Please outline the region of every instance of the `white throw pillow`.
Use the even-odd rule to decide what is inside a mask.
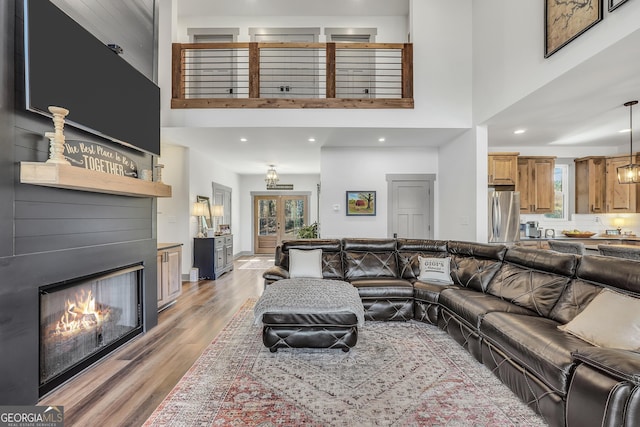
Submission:
[[[426,282],[434,282],[448,284],[453,284],[450,274],[450,257],[442,258],[424,258],[420,256],[418,258],[420,270],[418,280]]]
[[[599,347],[616,348],[636,351],[640,351],[640,299],[610,290],[604,289],[572,320],[567,324],[558,326],[559,329],[576,336],[589,343]]]
[[[289,276],[292,278],[323,278],[322,273],[322,249],[305,250],[295,249],[289,249]]]

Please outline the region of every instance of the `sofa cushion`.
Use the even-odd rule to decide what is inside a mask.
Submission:
[[[436,258],[419,256],[418,260],[420,268],[418,280],[425,282],[431,282],[447,284],[453,284],[450,273],[450,264],[451,258],[449,257]]]
[[[297,249],[291,249],[289,252],[289,274],[291,278],[323,278],[322,263],[322,249],[309,249],[305,250]]]
[[[577,270],[578,262],[581,258],[580,256],[573,254],[560,253],[551,251],[515,246],[509,247],[504,257],[504,261],[526,267],[532,269],[569,277],[574,277]]]
[[[557,321],[562,324],[569,322],[588,305],[591,301],[602,289],[602,287],[584,281],[579,279],[574,279],[569,282],[550,314],[549,318]]]
[[[390,298],[413,299],[413,287],[410,282],[402,279],[363,279],[351,281],[351,284],[358,289],[359,294],[361,298]]]
[[[588,305],[583,311],[567,324],[559,326],[560,329],[578,337],[596,346],[623,349],[627,350],[640,351],[640,299],[626,295],[607,289],[603,289]]]
[[[606,257],[606,256],[593,255],[583,257],[577,270],[577,277],[586,281],[617,288],[640,295],[640,274],[638,274],[640,264],[638,261],[619,258]]]
[[[486,315],[480,325],[480,330],[485,340],[499,349],[508,356],[517,365],[523,366],[549,387],[562,395],[566,395],[574,363],[571,353],[592,346],[584,341],[557,329],[558,323],[553,320],[541,317],[509,313],[493,312]]]
[[[477,330],[482,319],[486,314],[494,311],[511,312],[529,315],[536,315],[532,311],[491,295],[481,293],[471,289],[465,288],[453,288],[443,290],[440,294],[438,301],[441,306],[449,311],[456,317],[464,321],[475,330]]]
[[[294,249],[306,250],[313,249],[322,249],[322,277],[326,279],[343,280],[344,276],[342,262],[342,254],[341,252],[342,244],[340,239],[299,239],[283,241],[279,251],[280,256],[275,265],[279,265],[284,269],[289,270],[289,250]]]
[[[489,283],[501,266],[506,250],[506,246],[502,245],[494,245],[465,242],[450,242],[448,246],[448,250],[452,259],[451,266],[451,276],[455,283],[461,286],[471,288],[481,292],[485,292]]]
[[[364,278],[397,278],[398,271],[396,254],[395,250],[383,251],[351,251],[343,250],[343,260],[345,279],[351,281]]]
[[[399,277],[408,280],[415,280],[419,274],[419,264],[418,257],[424,257],[439,258],[448,256],[446,241],[423,239],[397,239],[397,256],[399,271]]]
[[[531,310],[544,317],[548,316],[575,272],[578,256],[571,254],[564,254],[541,250],[512,247],[507,250],[504,262],[487,287],[487,293],[491,294]]]

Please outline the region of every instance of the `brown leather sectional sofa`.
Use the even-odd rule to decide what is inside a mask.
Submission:
[[[264,272],[265,285],[288,277],[289,249],[323,249],[323,278],[345,280],[358,288],[368,320],[416,320],[433,324],[444,330],[490,370],[552,426],[584,427],[589,426],[640,426],[640,352],[598,347],[557,328],[573,319],[605,287],[640,298],[640,264],[636,261],[598,256],[583,256],[542,250],[464,242],[406,239],[345,239],[317,239],[286,241],[277,249],[275,266]],[[450,257],[452,285],[419,281],[418,257]]]

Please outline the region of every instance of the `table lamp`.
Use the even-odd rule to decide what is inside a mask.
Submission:
[[[192,207],[192,215],[198,218],[199,226],[199,231],[196,237],[201,238],[206,237],[207,225],[206,220],[209,216],[209,210],[207,204],[200,202],[195,202]]]

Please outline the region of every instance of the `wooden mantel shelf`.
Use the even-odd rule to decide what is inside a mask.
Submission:
[[[161,182],[154,182],[96,171],[68,165],[51,163],[35,162],[20,162],[20,182],[29,184],[52,187],[92,192],[141,197],[172,197],[172,187]]]

